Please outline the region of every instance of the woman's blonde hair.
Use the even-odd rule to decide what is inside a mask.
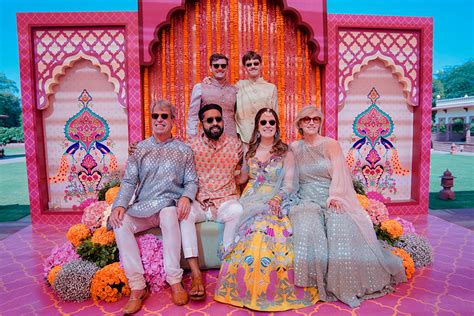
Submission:
[[[301,127],[299,125],[301,120],[305,117],[310,116],[314,117],[318,117],[322,120],[321,121],[318,133],[320,134],[321,130],[324,120],[324,115],[320,109],[313,105],[306,105],[299,111],[295,119],[294,123],[296,128],[301,135],[303,135],[303,131]]]

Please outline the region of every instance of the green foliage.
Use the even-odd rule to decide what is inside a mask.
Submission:
[[[436,78],[433,82],[433,96],[435,99],[438,94],[443,98],[458,98],[467,95],[471,96],[474,95],[474,60],[471,60],[461,65],[447,68],[436,74]]]
[[[453,132],[459,133],[464,131],[464,124],[462,119],[455,119],[453,124],[452,127]]]
[[[115,243],[111,246],[92,243],[91,238],[89,238],[82,243],[76,250],[83,260],[87,260],[93,262],[102,268],[111,263],[119,261],[119,255],[117,247]]]
[[[116,179],[114,179],[109,182],[105,183],[102,188],[98,191],[98,195],[97,197],[98,201],[105,201],[105,195],[107,191],[111,188],[118,186],[120,186],[120,180]]]
[[[20,118],[21,116],[21,112],[20,99],[13,94],[1,92],[0,95],[0,115],[6,115],[6,118],[0,118],[0,127],[16,127],[20,126],[21,122]]]
[[[19,92],[19,91],[16,85],[15,81],[12,80],[7,78],[7,77],[4,73],[0,72],[0,93],[6,93],[15,94]]]
[[[394,244],[399,238],[392,238],[386,230],[381,229],[380,225],[374,225],[374,229],[376,233],[378,239],[381,240],[385,241],[389,244],[393,246]]]
[[[364,185],[359,179],[353,179],[353,184],[354,190],[355,190],[357,194],[366,195]]]
[[[0,146],[3,146],[9,143],[14,142],[24,142],[24,138],[23,129],[22,127],[12,127],[10,128],[0,127]]]

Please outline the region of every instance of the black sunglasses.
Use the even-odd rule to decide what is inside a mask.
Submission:
[[[273,126],[277,123],[276,122],[275,120],[268,120],[270,121],[264,120],[260,120],[260,122],[259,122],[261,126],[263,126],[267,125],[268,122],[271,126]]]
[[[157,119],[161,116],[162,119],[164,120],[168,119],[169,115],[170,114],[164,113],[160,114],[156,113],[152,113],[151,115],[152,119],[156,120]]]
[[[227,64],[212,64],[213,68],[216,69],[220,69],[218,68],[225,69],[227,68]]]
[[[252,65],[255,66],[259,66],[260,64],[260,62],[256,61],[258,62],[252,62],[254,63],[250,62],[245,64],[247,68],[248,67],[251,67]]]
[[[218,123],[222,122],[222,117],[218,116],[219,117],[210,117],[206,119],[206,122],[209,124],[213,123],[215,121]]]
[[[307,117],[302,118],[302,121],[307,124],[308,124],[312,121],[316,123],[316,122],[320,122],[321,120],[321,118],[319,117],[311,117],[305,116]]]

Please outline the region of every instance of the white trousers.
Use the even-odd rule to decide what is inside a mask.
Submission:
[[[192,205],[190,214],[187,219],[181,221],[180,224],[184,257],[186,258],[197,257],[198,253],[197,239],[195,223],[204,222],[202,221],[210,220],[212,216],[210,210],[204,211],[196,200]],[[216,222],[224,223],[223,242],[224,249],[226,249],[233,241],[239,220],[243,212],[243,207],[237,200],[233,199],[225,202],[218,208]]]
[[[139,290],[145,288],[144,269],[141,260],[138,245],[135,236],[135,234],[145,230],[159,226],[162,232],[164,269],[166,273],[166,281],[171,285],[181,282],[183,271],[180,267],[181,243],[181,236],[179,230],[179,224],[177,214],[176,207],[166,207],[156,214],[150,217],[144,218],[133,217],[125,213],[124,218],[120,227],[114,230],[116,242],[120,253],[121,260],[126,276],[128,279],[131,290]]]

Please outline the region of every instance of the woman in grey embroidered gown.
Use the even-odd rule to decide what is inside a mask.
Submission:
[[[406,280],[405,274],[401,259],[392,254],[379,243],[369,217],[359,204],[352,183],[352,178],[348,169],[341,149],[338,142],[330,138],[324,137],[319,134],[323,116],[320,110],[313,106],[307,106],[298,113],[295,124],[304,138],[291,144],[298,168],[299,178],[298,204],[291,209],[290,218],[293,229],[295,284],[304,287],[317,286],[321,300],[326,301],[339,300],[352,307],[358,306],[362,300],[378,297],[393,291],[392,285]]]

